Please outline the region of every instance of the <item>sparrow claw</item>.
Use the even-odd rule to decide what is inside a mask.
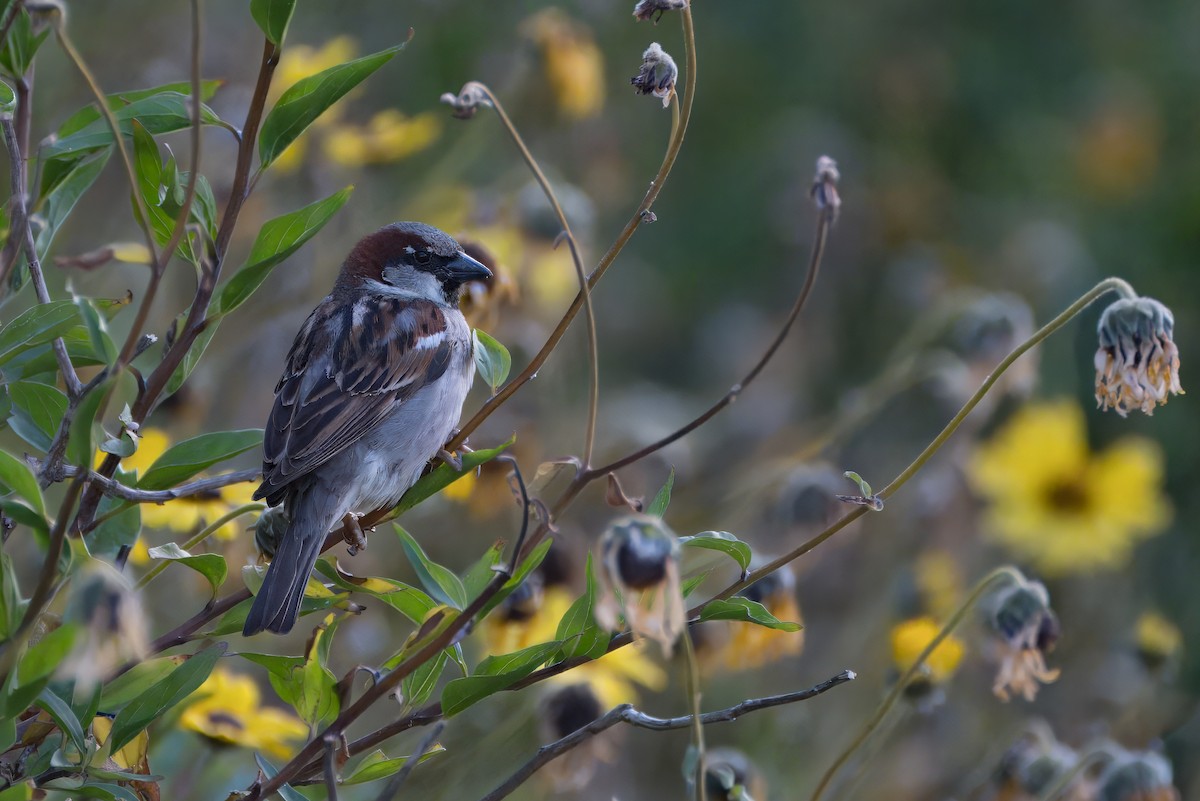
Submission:
[[[462,472],[463,466],[461,457],[444,449],[438,452],[437,457],[442,461],[450,466],[457,472]]]
[[[367,549],[367,537],[360,523],[360,515],[348,512],[343,519],[343,526],[344,538],[348,547],[348,553],[352,556],[356,555],[359,551]]]

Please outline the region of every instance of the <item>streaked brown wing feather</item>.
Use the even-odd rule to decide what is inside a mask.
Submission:
[[[329,300],[316,310],[299,334],[288,357],[286,370],[277,387],[275,403],[268,421],[264,443],[264,481],[255,494],[277,504],[286,486],[336,456],[388,417],[397,406],[444,373],[450,361],[454,345],[446,340],[433,347],[413,347],[420,337],[438,334],[446,330],[446,320],[440,308],[431,302],[375,297],[360,299],[357,304],[339,304]],[[334,314],[342,316],[339,330],[349,332],[338,341],[332,341],[330,321]],[[322,370],[322,354],[329,354],[328,365]]]

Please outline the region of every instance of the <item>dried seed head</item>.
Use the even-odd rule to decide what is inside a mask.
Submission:
[[[1169,309],[1158,301],[1146,297],[1119,299],[1104,310],[1098,325],[1099,346],[1094,359],[1096,371],[1095,391],[1098,407],[1106,410],[1112,407],[1123,417],[1136,408],[1151,416],[1155,407],[1166,403],[1170,395],[1183,393],[1179,380],[1179,353],[1173,338],[1174,318]]]
[[[687,8],[690,0],[639,0],[635,6],[633,14],[639,21],[653,20],[654,24],[658,23],[664,13],[671,11],[681,10]]]
[[[988,623],[995,635],[993,646],[1000,658],[1000,667],[993,689],[997,696],[1007,701],[1013,691],[1032,701],[1040,683],[1051,683],[1059,677],[1059,671],[1046,668],[1045,655],[1054,649],[1061,632],[1057,619],[1050,607],[1048,593],[1042,583],[1024,580],[998,591],[991,599]]]
[[[1135,753],[1121,752],[1112,760],[1098,779],[1095,798],[1099,801],[1178,801],[1180,796],[1173,784],[1173,773],[1171,765],[1161,754],[1147,751]]]
[[[448,92],[441,95],[440,102],[451,106],[453,116],[460,119],[470,119],[474,117],[480,107],[491,107],[492,103],[481,88],[473,82],[468,82],[457,95]]]
[[[600,575],[602,594],[595,607],[596,621],[611,632],[620,629],[619,617],[623,617],[635,635],[658,641],[667,654],[685,625],[684,609],[679,579],[679,546],[677,537],[655,516],[635,516],[613,523],[600,540]]]
[[[668,107],[678,76],[678,69],[672,57],[663,50],[660,44],[654,42],[644,51],[642,64],[639,73],[630,80],[639,94],[651,94],[662,99],[663,108]]]
[[[824,211],[828,210],[832,221],[836,220],[839,212],[841,203],[837,188],[840,176],[836,161],[830,157],[823,155],[817,159],[814,180],[810,193],[819,210]]]

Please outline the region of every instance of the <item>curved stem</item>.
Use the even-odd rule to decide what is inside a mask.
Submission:
[[[818,801],[837,773],[849,760],[860,747],[864,745],[882,722],[932,653],[955,629],[985,594],[1001,581],[1011,581],[1020,582],[1025,580],[1016,569],[1006,566],[993,571],[982,579],[937,635],[930,641],[896,683],[872,716],[849,745],[826,771],[811,796],[811,801]]]
[[[265,504],[259,503],[250,503],[237,508],[224,515],[203,529],[183,544],[182,549],[187,551],[202,543],[228,523],[243,515],[262,510],[266,508]],[[141,590],[165,570],[174,561],[164,559],[144,574],[135,585],[135,589]]]
[[[950,438],[974,408],[978,405],[1007,369],[1020,357],[1053,334],[1097,299],[1109,292],[1116,292],[1125,297],[1137,297],[1132,288],[1124,279],[1109,277],[1098,283],[1012,351],[997,366],[960,410],[926,448],[898,475],[878,493],[881,498],[888,498],[896,492],[922,468]],[[727,598],[815,548],[853,521],[867,513],[866,507],[858,507],[823,531],[796,548],[752,572],[744,579],[723,590],[716,598]]]
[[[686,8],[680,11],[683,24],[687,66],[683,97],[680,107],[680,122],[674,128],[662,163],[647,193],[622,231],[588,276],[587,285],[593,289],[644,220],[644,216],[657,198],[678,156],[690,118],[695,95],[696,79],[696,61],[694,28],[690,9]],[[542,347],[522,372],[503,387],[478,410],[462,427],[459,432],[445,447],[452,451],[460,447],[469,435],[537,373],[561,340],[570,324],[583,306],[584,295],[579,293]]]
[[[586,430],[583,462],[585,467],[590,464],[594,444],[598,411],[599,378],[598,347],[595,319],[589,284],[576,239],[554,190],[497,97],[485,83],[473,81],[466,86],[473,87],[486,97],[512,139],[552,207],[568,243],[580,288],[579,293],[583,300],[587,329],[590,369],[589,409]]]

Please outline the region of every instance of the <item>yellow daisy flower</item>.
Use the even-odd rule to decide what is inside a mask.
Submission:
[[[297,745],[308,737],[309,729],[299,718],[281,709],[262,706],[258,686],[250,677],[218,667],[192,696],[192,702],[185,708],[180,720],[181,726],[222,744],[230,744],[262,752],[277,759],[289,759],[294,753]]]
[[[930,617],[919,617],[904,621],[894,626],[890,633],[893,664],[898,671],[903,672],[909,669],[920,654],[941,631],[942,626]],[[965,651],[962,641],[952,635],[942,641],[924,662],[924,680],[933,685],[943,684],[953,676],[959,667]]]
[[[355,167],[399,161],[425,149],[437,139],[442,127],[441,117],[431,112],[422,113],[410,118],[395,109],[387,109],[375,115],[366,126],[344,124],[328,131],[323,142],[324,153],[334,163],[347,167]]]
[[[523,31],[538,47],[543,63],[543,76],[555,101],[563,115],[572,119],[584,119],[596,116],[604,106],[604,65],[603,54],[586,26],[571,19],[557,8],[542,10],[523,23]]]
[[[1116,567],[1127,561],[1135,542],[1160,532],[1170,520],[1170,507],[1162,493],[1163,459],[1157,444],[1144,438],[1127,437],[1096,454],[1088,448],[1083,411],[1071,400],[1025,406],[989,441],[980,446],[967,466],[968,478],[977,492],[990,502],[984,520],[989,535],[1049,576]]]

